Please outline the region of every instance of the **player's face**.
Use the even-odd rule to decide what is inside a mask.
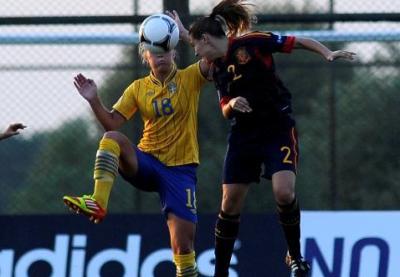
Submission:
[[[147,50],[145,54],[146,55],[146,59],[150,67],[153,72],[169,72],[172,68],[172,66],[174,62],[175,53],[174,51],[170,51],[165,53],[153,53]]]
[[[213,61],[217,58],[216,51],[216,50],[212,43],[212,37],[204,33],[200,39],[196,39],[192,37],[190,38],[190,42],[194,49],[195,53],[197,57],[205,58],[208,62],[212,62]]]

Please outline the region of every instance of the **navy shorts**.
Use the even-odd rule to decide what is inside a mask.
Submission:
[[[134,145],[138,161],[138,171],[135,177],[129,177],[120,170],[120,173],[123,178],[134,186],[141,190],[158,192],[163,213],[166,215],[170,212],[183,219],[196,223],[197,221],[197,215],[196,198],[195,193],[197,180],[196,173],[197,165],[193,164],[177,166],[167,166],[151,155],[142,151],[135,146]]]
[[[257,133],[233,133],[230,135],[228,149],[225,157],[223,173],[223,184],[246,183],[259,182],[262,169],[263,171],[262,177],[270,180],[274,173],[284,170],[288,170],[293,171],[296,175],[299,155],[298,141],[296,129],[294,127],[287,130],[270,136]]]

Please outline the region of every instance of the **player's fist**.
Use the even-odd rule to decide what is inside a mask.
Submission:
[[[246,98],[239,96],[240,97],[233,98],[229,101],[229,105],[233,110],[238,111],[244,113],[248,113],[252,111],[252,110]]]

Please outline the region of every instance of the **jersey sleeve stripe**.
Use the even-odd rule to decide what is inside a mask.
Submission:
[[[297,172],[298,160],[298,154],[299,148],[298,150],[297,134],[296,129],[293,127],[292,126],[291,131],[292,146],[292,150],[294,153],[294,159],[295,169]]]
[[[253,32],[246,34],[243,35],[238,38],[239,39],[256,38],[268,38],[272,36],[270,35],[272,34],[263,32],[259,32],[255,31],[257,32]]]
[[[295,44],[296,38],[293,36],[287,36],[286,40],[282,49],[282,52],[286,53],[290,53],[293,49]]]
[[[227,96],[225,96],[221,98],[220,101],[220,107],[222,108],[227,104],[228,104],[231,98]]]

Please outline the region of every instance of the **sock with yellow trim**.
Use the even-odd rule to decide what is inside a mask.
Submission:
[[[300,248],[300,212],[299,203],[296,197],[291,204],[285,205],[277,205],[277,209],[280,223],[282,227],[288,246],[288,250],[290,255],[293,259],[297,259],[301,257]]]
[[[175,255],[174,253],[173,260],[176,266],[176,276],[179,277],[197,277],[198,275],[197,267],[195,259],[195,252],[190,252],[192,253],[181,255]]]
[[[234,248],[234,244],[238,236],[240,223],[240,214],[227,214],[221,210],[218,216],[215,228],[215,270],[214,277],[227,277],[229,274],[229,270],[230,262],[233,252]]]
[[[108,203],[109,198],[114,181],[118,173],[119,158],[120,154],[120,149],[119,145],[115,140],[108,138],[102,138],[99,144],[99,148],[96,154],[96,158],[95,162],[94,173],[95,186],[93,196],[103,209],[107,209]]]

